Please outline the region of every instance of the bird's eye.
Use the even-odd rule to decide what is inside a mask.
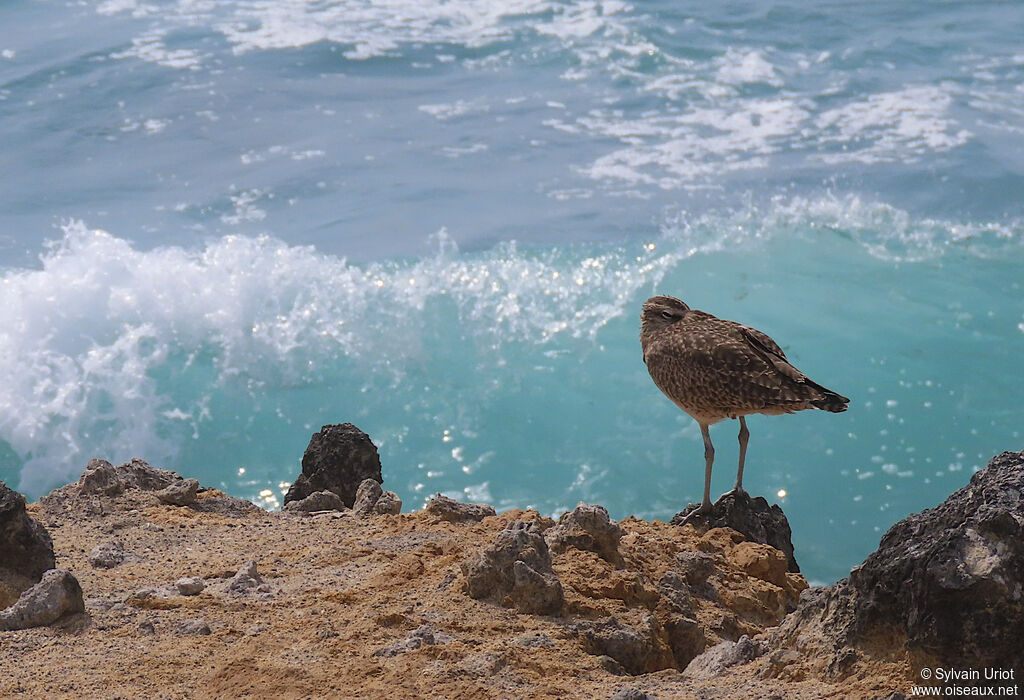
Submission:
[[[671,311],[667,310],[661,311],[661,315],[664,319],[668,320],[672,320],[675,318],[675,314]]]

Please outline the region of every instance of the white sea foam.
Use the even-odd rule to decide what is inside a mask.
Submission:
[[[726,84],[765,83],[779,88],[783,83],[776,73],[774,66],[762,56],[761,52],[754,50],[738,50],[730,48],[725,54],[715,59],[715,63],[718,67],[716,74],[717,82]]]
[[[134,17],[159,16],[161,26],[136,39],[131,50],[116,55],[119,59],[131,56],[176,68],[193,68],[200,57],[167,50],[163,40],[169,29],[203,23],[220,33],[239,55],[252,51],[299,48],[323,41],[350,46],[343,55],[352,60],[364,60],[425,43],[446,44],[475,48],[510,40],[524,28],[571,43],[614,27],[618,34],[619,19],[633,8],[619,0],[587,0],[573,4],[551,0],[507,0],[502,2],[470,0],[353,0],[343,1],[301,0],[241,0],[231,3],[198,2],[189,0],[158,6],[133,0],[109,0],[98,5],[97,11],[103,14],[131,13]],[[450,54],[439,54],[439,60],[450,60]]]
[[[169,49],[166,45],[166,30],[155,29],[133,38],[129,49],[112,53],[111,58],[122,59],[132,58],[176,69],[198,70],[202,66],[203,55],[193,49]]]
[[[912,86],[898,91],[879,93],[819,113],[815,121],[817,143],[824,145],[835,143],[844,145],[843,150],[824,152],[817,156],[826,162],[835,163],[854,161],[866,163],[889,162],[911,162],[928,151],[945,151],[967,143],[972,135],[969,131],[959,127],[949,115],[953,88],[949,86]]]
[[[723,173],[765,167],[765,156],[777,152],[809,114],[799,103],[789,98],[760,100],[743,100],[723,108],[697,108],[681,114],[665,114],[629,119],[609,110],[596,110],[576,120],[575,124],[552,124],[570,132],[575,127],[587,132],[615,137],[626,145],[598,158],[580,171],[595,179],[618,179],[633,183],[654,184],[667,188],[682,186],[699,178]]]

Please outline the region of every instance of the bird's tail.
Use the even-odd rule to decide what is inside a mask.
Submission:
[[[807,382],[815,387],[821,394],[822,398],[809,402],[816,408],[831,412],[839,413],[847,410],[850,399],[824,387],[809,381]]]

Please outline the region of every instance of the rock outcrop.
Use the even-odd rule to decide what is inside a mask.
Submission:
[[[614,616],[598,621],[577,623],[571,626],[581,637],[585,647],[592,654],[606,656],[615,661],[627,673],[635,675],[670,668],[675,665],[674,658],[664,633],[656,618],[651,613],[640,615],[636,624],[624,623]]]
[[[88,463],[85,471],[77,483],[79,495],[95,495],[116,496],[129,489],[136,489],[146,491],[161,491],[182,477],[171,471],[152,467],[143,460],[135,458],[116,467],[104,459],[92,459]]]
[[[383,482],[378,451],[368,435],[351,423],[323,426],[320,432],[313,435],[302,458],[302,470],[285,495],[284,503],[301,500],[318,491],[328,490],[339,496],[346,507],[353,507],[359,485],[366,479],[374,479],[378,484]]]
[[[787,559],[788,571],[799,574],[800,570],[795,558],[788,519],[778,505],[769,505],[763,497],[752,498],[747,494],[737,494],[730,492],[720,497],[713,505],[713,512],[693,524],[705,524],[708,528],[727,527],[742,533],[749,541],[768,545],[782,552]],[[673,526],[682,523],[686,516],[699,506],[691,503],[687,508],[674,516],[670,522]]]
[[[945,667],[963,669],[1024,668],[1024,648],[1019,641],[1024,625],[1024,452],[1005,453],[997,456],[941,505],[910,516],[896,524],[883,536],[879,548],[839,583],[805,593],[798,608],[771,636],[771,653],[763,673],[766,677],[792,675],[790,666],[807,665],[796,673],[816,672],[832,678],[857,674],[862,662],[908,655],[915,675],[923,668]]]
[[[186,507],[198,511],[216,513],[236,518],[258,510],[258,506],[242,499],[234,498],[214,489],[200,489],[197,479],[185,479],[174,471],[153,467],[142,459],[135,458],[116,466],[103,459],[91,459],[78,481],[56,489],[39,501],[50,516],[73,511],[81,517],[103,516],[122,509],[114,504],[115,499],[139,509],[162,504]]]
[[[502,512],[437,496],[424,511],[401,514],[375,478],[364,479],[353,490],[353,511],[314,518],[272,513],[209,504],[234,500],[135,459],[118,467],[95,459],[81,479],[27,508],[19,495],[0,489],[0,567],[36,550],[53,561],[52,545],[25,545],[25,533],[39,533],[28,514],[41,517],[57,539],[62,566],[81,572],[89,587],[89,599],[68,570],[51,569],[0,615],[0,630],[15,630],[0,643],[0,695],[46,696],[54,673],[75,697],[102,696],[111,677],[120,678],[126,695],[172,694],[186,662],[213,696],[232,696],[241,671],[271,694],[312,696],[358,686],[368,696],[676,697],[899,698],[928,669],[1014,669],[1024,667],[1019,631],[1024,624],[1024,453],[1005,453],[939,506],[896,523],[866,562],[834,586],[810,590],[788,554],[758,539],[789,542],[784,515],[761,499],[721,498],[709,521],[686,528],[629,517],[615,523],[601,506],[581,504],[555,522],[531,510]],[[336,492],[324,488],[292,506],[345,508]],[[71,629],[75,649],[90,657],[90,674],[79,674],[63,640]],[[310,664],[297,676],[291,657],[330,659],[330,664]],[[86,610],[63,623],[63,632],[28,629]]]
[[[550,554],[542,533],[535,522],[516,521],[509,524],[498,536],[493,546],[464,561],[461,566],[466,583],[466,592],[473,598],[488,598],[500,603],[513,605],[522,612],[538,614],[555,614],[561,609],[564,602],[562,586],[552,570]]]
[[[555,526],[549,529],[544,536],[551,552],[562,552],[568,547],[594,552],[607,561],[615,564],[623,561],[617,549],[623,532],[620,526],[610,519],[607,509],[599,505],[591,505],[580,503],[574,510],[563,514]]]
[[[34,582],[39,582],[45,571],[55,568],[55,557],[51,539],[45,527],[26,513],[26,502],[23,496],[0,482],[0,568],[6,569],[8,574],[24,577]]]

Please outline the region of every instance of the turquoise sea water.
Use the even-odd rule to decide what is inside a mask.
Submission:
[[[118,462],[136,455],[270,507],[278,505],[311,434],[327,423],[352,421],[368,432],[380,448],[386,482],[412,509],[439,491],[459,498],[556,514],[581,500],[605,504],[614,517],[668,518],[702,492],[703,454],[698,427],[660,394],[645,373],[637,339],[639,305],[653,293],[674,294],[696,307],[768,331],[811,378],[852,398],[848,413],[752,418],[746,487],[782,505],[791,521],[798,559],[811,580],[834,581],[860,562],[894,521],[943,499],[998,451],[1021,448],[1024,328],[1024,56],[1015,27],[1024,26],[1024,6],[1001,3],[740,3],[369,0],[14,1],[0,5],[0,475],[35,499],[76,476],[94,455]],[[711,428],[717,451],[714,491],[725,491],[734,479],[737,425],[730,421]]]

